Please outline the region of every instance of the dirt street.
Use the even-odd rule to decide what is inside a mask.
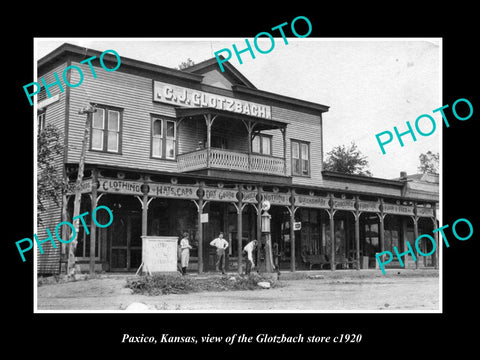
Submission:
[[[153,311],[166,311],[170,312],[183,311],[273,311],[392,311],[439,311],[439,279],[437,271],[389,271],[386,276],[378,275],[378,271],[368,271],[362,272],[337,271],[333,274],[328,271],[311,272],[307,274],[280,277],[282,287],[256,290],[205,292],[151,296],[132,294],[130,289],[125,288],[126,278],[135,275],[103,275],[98,278],[63,283],[45,284],[37,288],[37,310],[86,310],[117,311],[122,310],[132,303],[137,302],[145,304]]]

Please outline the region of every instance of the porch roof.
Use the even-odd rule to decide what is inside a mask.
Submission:
[[[256,116],[243,114],[238,113],[225,110],[218,109],[210,107],[180,107],[175,109],[177,118],[195,117],[195,116],[211,114],[212,115],[217,115],[225,118],[229,118],[251,122],[256,122],[256,130],[265,130],[286,128],[286,126],[290,123],[281,121],[261,118]]]

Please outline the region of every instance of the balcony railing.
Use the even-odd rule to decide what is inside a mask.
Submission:
[[[286,175],[285,166],[285,161],[283,158],[238,152],[230,150],[212,148],[208,149],[204,149],[187,153],[181,154],[177,156],[178,172],[186,172],[204,169],[215,169],[239,171],[245,172],[266,174],[284,176]]]

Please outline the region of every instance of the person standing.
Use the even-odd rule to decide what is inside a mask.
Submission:
[[[180,242],[180,256],[182,271],[182,276],[186,275],[186,271],[188,266],[189,260],[190,249],[192,249],[192,248],[189,244],[189,234],[188,232],[184,232],[183,237]]]
[[[258,242],[255,238],[245,246],[243,250],[246,255],[247,255],[246,264],[246,274],[249,275],[251,271],[255,266],[255,264],[253,258],[253,252],[256,247],[257,247]]]
[[[221,267],[222,274],[225,274],[225,254],[227,247],[228,249],[229,244],[223,237],[223,232],[219,232],[218,237],[211,241],[209,245],[217,247],[216,248],[216,271],[219,271],[220,265]]]

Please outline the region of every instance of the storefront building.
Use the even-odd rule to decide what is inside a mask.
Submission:
[[[77,175],[86,114],[79,114],[79,109],[89,105],[95,106],[86,154],[82,194],[81,211],[90,211],[99,205],[106,205],[113,211],[114,221],[108,228],[98,228],[93,221],[88,224],[88,234],[81,229],[76,253],[80,271],[88,271],[91,257],[95,258],[95,271],[136,271],[142,262],[142,235],[179,236],[187,230],[192,246],[190,269],[201,272],[214,270],[214,250],[208,244],[222,230],[229,243],[227,262],[229,271],[239,271],[238,256],[246,243],[253,239],[265,240],[261,230],[262,203],[270,202],[271,238],[278,253],[281,270],[316,269],[375,268],[375,253],[396,248],[406,249],[406,241],[413,241],[418,234],[430,232],[437,226],[438,182],[421,182],[404,177],[394,180],[347,175],[323,171],[322,113],[329,111],[327,106],[259,90],[229,63],[224,63],[225,72],[221,73],[214,58],[181,71],[122,57],[121,66],[114,72],[101,71],[98,51],[65,44],[38,61],[38,76],[50,84],[55,82],[54,73],[61,73],[72,64],[84,70],[82,85],[60,91],[58,86],[50,86],[48,99],[43,88],[38,97],[38,116],[42,123],[55,125],[64,135],[65,151],[57,166],[72,185]],[[74,191],[69,191],[60,205],[50,204],[43,216],[47,223],[38,226],[38,237],[47,236],[43,229],[72,219]],[[44,247],[45,253],[37,256],[38,274],[54,274],[64,271],[67,253],[65,247]],[[417,262],[407,261],[409,267],[439,266],[434,254]],[[80,83],[79,72],[66,71],[70,84]],[[114,56],[103,56],[103,65],[113,67],[117,63]],[[97,70],[94,78],[87,63],[80,62],[95,55],[97,59],[89,63]],[[265,263],[262,248],[255,254],[260,264]]]

